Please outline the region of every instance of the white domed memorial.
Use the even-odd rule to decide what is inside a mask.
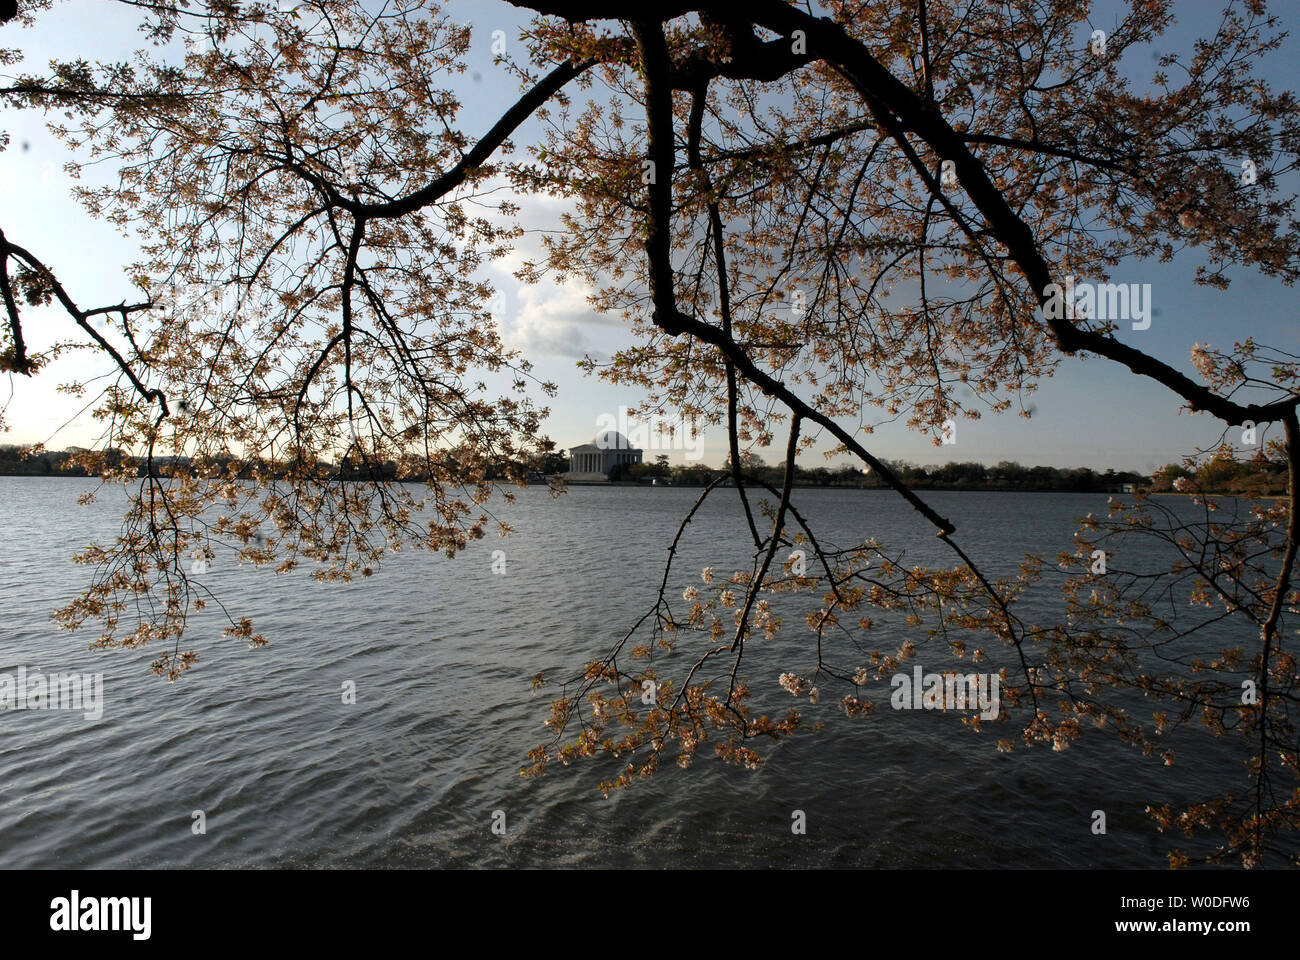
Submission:
[[[570,448],[570,471],[565,477],[567,481],[590,482],[608,482],[611,472],[618,466],[628,467],[642,462],[643,450],[633,447],[625,435],[615,430],[609,430],[601,433],[590,442]]]

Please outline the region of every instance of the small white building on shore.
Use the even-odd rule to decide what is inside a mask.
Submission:
[[[616,466],[628,467],[642,462],[643,450],[632,447],[626,436],[616,431],[610,430],[599,435],[590,442],[570,448],[570,470],[565,476],[566,481],[605,482]]]

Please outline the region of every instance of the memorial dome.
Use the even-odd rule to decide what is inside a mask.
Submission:
[[[598,435],[593,441],[594,445],[601,449],[620,449],[627,450],[634,449],[627,438],[619,432],[614,430],[609,430]]]

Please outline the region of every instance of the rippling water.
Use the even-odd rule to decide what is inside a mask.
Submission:
[[[528,488],[502,515],[518,527],[508,539],[479,541],[455,559],[409,551],[396,556],[372,579],[340,586],[215,561],[203,578],[273,641],[259,651],[221,638],[217,615],[194,617],[185,646],[199,649],[199,665],[172,686],[148,673],[155,652],[87,652],[90,635],[56,629],[49,614],[75,594],[87,571],[68,562],[75,549],[116,532],[123,500],[112,489],[87,508],[75,503],[90,482],[72,478],[0,478],[0,670],[103,672],[105,711],[97,722],[66,711],[0,711],[0,867],[783,866],[946,867],[1161,867],[1175,839],[1160,836],[1143,808],[1149,803],[1203,799],[1244,782],[1238,745],[1192,732],[1180,735],[1178,763],[1169,769],[1096,731],[1059,755],[1044,749],[997,754],[995,736],[965,730],[951,714],[888,710],[888,687],[873,692],[880,708],[864,721],[844,718],[833,696],[803,710],[809,731],[767,750],[768,763],[753,773],[703,755],[688,771],[673,766],[607,800],[595,788],[614,768],[584,763],[529,781],[517,775],[527,750],[542,741],[550,691],[531,692],[532,674],[568,675],[598,656],[652,603],[668,543],[698,489],[577,487],[556,500],[543,488]],[[1105,496],[932,492],[926,498],[958,525],[959,537],[975,560],[1006,570],[1028,551],[1055,553],[1066,547],[1079,517],[1105,508]],[[798,490],[796,504],[824,538],[845,546],[865,535],[905,548],[916,561],[948,559],[918,516],[885,491]],[[728,570],[743,552],[741,516],[731,493],[718,490],[690,526],[675,584],[677,593],[707,565]],[[774,682],[781,669],[809,669],[788,647],[780,660],[757,648],[744,662],[758,707],[783,711],[796,703]],[[1089,831],[1096,808],[1107,811],[1107,835]],[[506,550],[507,574],[491,573],[491,552]],[[491,833],[493,810],[506,812],[506,836]],[[807,816],[807,835],[790,832],[795,808]],[[357,705],[341,702],[344,681],[356,683]],[[197,809],[206,813],[206,835],[190,830]],[[786,618],[792,637],[807,632]]]

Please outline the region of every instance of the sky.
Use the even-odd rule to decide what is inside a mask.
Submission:
[[[1053,377],[1041,381],[1029,421],[1012,412],[957,423],[954,445],[934,447],[931,438],[896,424],[882,426],[863,440],[876,456],[927,464],[958,460],[1149,471],[1219,442],[1223,425],[1209,417],[1179,412],[1179,399],[1164,387],[1101,358],[1064,358]],[[528,231],[517,252],[488,270],[504,299],[503,337],[533,360],[537,376],[560,386],[543,429],[562,449],[592,440],[604,419],[646,400],[638,390],[610,385],[576,369],[582,356],[606,357],[632,340],[620,318],[596,315],[587,302],[580,283],[521,285],[510,275],[529,252],[538,249],[537,230],[556,222],[563,201],[532,197],[525,202],[522,223]],[[70,154],[46,129],[43,115],[9,109],[0,118],[12,141],[0,157],[0,224],[11,239],[46,257],[74,296],[101,304],[135,296],[121,269],[134,258],[134,243],[104,222],[91,219],[70,194],[62,166]],[[1295,290],[1249,271],[1237,271],[1227,292],[1193,286],[1195,260],[1166,264],[1124,262],[1112,273],[1112,281],[1151,283],[1153,314],[1150,329],[1135,331],[1122,324],[1118,336],[1199,380],[1189,362],[1190,347],[1198,342],[1225,348],[1249,335],[1263,343],[1300,354]],[[83,411],[89,396],[79,399],[57,392],[57,384],[108,369],[101,359],[80,355],[64,358],[34,378],[8,375],[0,384],[0,401],[10,428],[0,443],[46,443],[51,449],[88,444],[98,432]],[[20,46],[33,73],[51,58],[109,59],[143,44],[128,9],[107,0],[63,0],[31,30],[0,26],[0,46]],[[492,63],[492,31],[501,29],[511,43],[528,17],[504,2],[453,3],[452,15],[475,26],[467,72],[457,81],[465,103],[460,126],[471,137],[486,131],[492,117],[518,97],[517,81]],[[1133,75],[1150,74],[1160,53],[1189,49],[1189,38],[1217,23],[1219,2],[1187,0],[1176,5],[1180,23],[1144,51],[1131,55]],[[24,313],[34,348],[77,333],[70,320],[51,310]],[[1297,39],[1290,36],[1261,72],[1277,87],[1298,87]],[[702,461],[716,466],[727,456],[724,432],[715,430],[703,434]],[[799,462],[817,467],[832,444],[822,442]],[[783,439],[778,433],[777,447],[756,450],[770,463],[784,458]],[[1098,4],[1092,26],[1106,28],[1115,18]],[[687,459],[682,449],[650,449],[645,458],[663,452],[675,463]],[[526,125],[514,139],[521,145],[529,141]],[[1089,31],[1080,27],[1080,44],[1086,43]]]

